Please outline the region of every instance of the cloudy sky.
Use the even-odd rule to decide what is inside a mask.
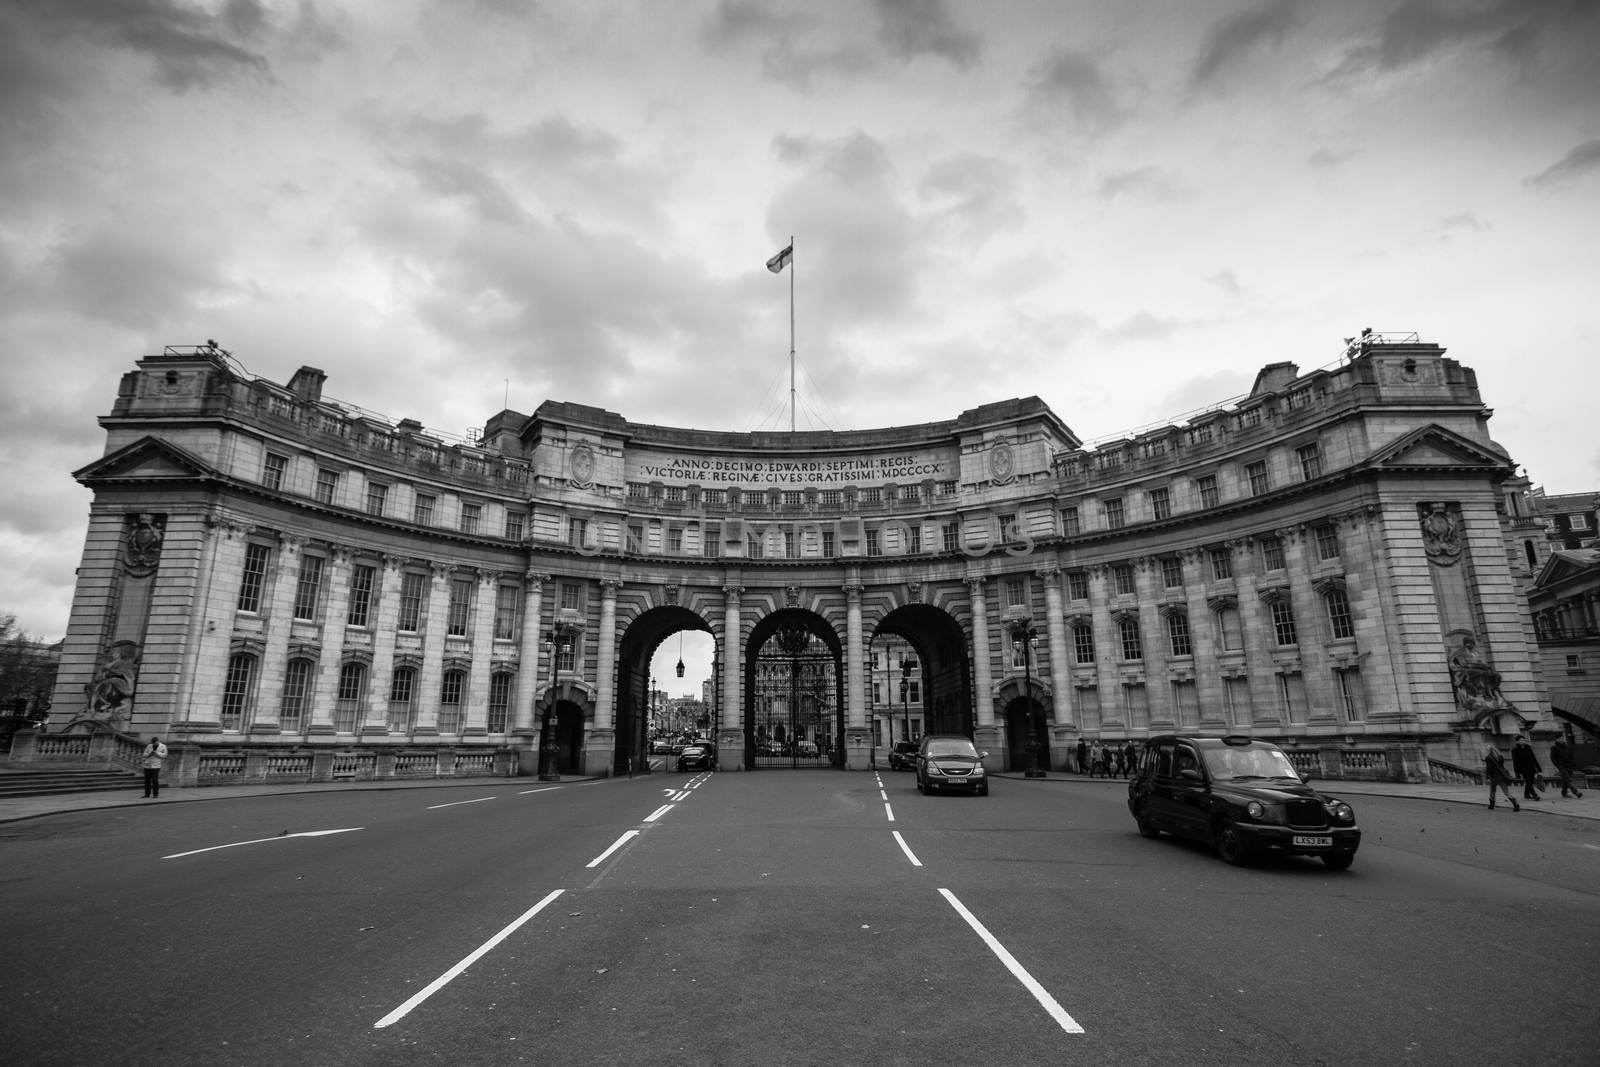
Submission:
[[[326,370],[328,396],[459,435],[505,406],[528,413],[547,398],[601,405],[636,421],[732,430],[788,427],[789,278],[762,265],[794,235],[800,427],[849,430],[950,418],[978,402],[1038,394],[1090,442],[1244,393],[1265,362],[1326,367],[1360,328],[1418,333],[1477,371],[1497,438],[1549,492],[1600,490],[1600,443],[1593,432],[1600,297],[1600,6],[1591,0],[1124,0],[671,0],[0,0],[0,327],[7,346],[0,400],[0,611],[44,639],[62,635],[90,497],[69,475],[98,455],[118,379],[142,355],[215,337],[250,372],[282,383],[303,363]]]

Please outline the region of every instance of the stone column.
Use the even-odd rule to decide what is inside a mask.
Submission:
[[[846,663],[846,767],[851,770],[868,770],[872,764],[872,740],[866,704],[866,682],[864,669],[863,627],[861,603],[864,585],[852,574],[843,587],[846,596],[847,614],[845,643]]]
[[[269,609],[266,615],[265,646],[258,665],[258,685],[247,733],[276,734],[289,641],[293,622],[294,597],[307,539],[281,533],[279,558],[269,597]]]
[[[460,735],[487,736],[487,713],[494,644],[494,627],[501,574],[496,571],[481,571],[479,577],[471,625],[472,657],[466,691],[462,695],[463,702]]]
[[[1067,634],[1065,622],[1064,602],[1060,586],[1061,575],[1058,567],[1048,566],[1035,572],[1043,584],[1047,608],[1047,645],[1053,698],[1054,726],[1076,733],[1075,720],[1069,697],[1070,683]],[[1052,759],[1052,767],[1061,765]]]
[[[219,732],[221,680],[224,676],[238,593],[238,575],[242,574],[243,557],[250,528],[213,514],[206,516],[200,566],[202,589],[182,661],[182,698],[170,731],[172,741]]]
[[[514,685],[512,717],[512,732],[521,742],[536,745],[540,724],[537,717],[535,703],[540,683],[539,664],[542,631],[541,627],[542,593],[543,585],[551,580],[552,575],[528,570],[524,575],[523,602],[517,676]]]
[[[985,765],[992,770],[1004,768],[1006,757],[1004,727],[996,723],[993,700],[993,682],[985,583],[983,577],[970,577],[966,579],[969,588],[972,619],[972,645],[974,692],[974,741],[979,750],[991,753]]]
[[[615,738],[616,596],[623,583],[620,579],[601,579],[600,584],[602,593],[600,616],[596,638],[596,654],[597,658],[593,722],[584,740],[582,757],[584,773],[590,776],[608,776],[613,772],[615,761]]]
[[[437,718],[448,622],[452,578],[458,568],[451,563],[433,562],[430,566],[430,589],[423,633],[422,660],[413,694],[412,735],[431,739],[438,735]]]
[[[725,596],[724,619],[720,657],[723,673],[722,711],[719,718],[726,735],[719,735],[718,765],[726,769],[744,769],[742,694],[742,617],[740,599],[743,588],[735,582],[721,587]]]
[[[374,600],[377,606],[377,620],[373,630],[374,637],[372,662],[363,707],[358,711],[357,734],[382,735],[387,733],[387,709],[394,665],[399,604],[406,558],[391,555],[383,558],[379,574],[375,576]]]
[[[330,554],[330,567],[328,571],[329,590],[323,617],[321,651],[304,729],[308,735],[330,735],[334,733],[333,718],[341,669],[353,563],[353,553],[348,547],[334,546]]]

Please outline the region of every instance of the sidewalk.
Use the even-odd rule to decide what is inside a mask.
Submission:
[[[164,787],[159,800],[142,800],[142,785],[134,782],[126,792],[97,792],[16,798],[0,798],[0,823],[78,811],[275,795],[337,791],[480,787],[484,789],[541,788],[541,783],[534,777],[502,778],[401,780],[343,783],[218,786],[183,788]],[[1487,803],[1487,786],[1320,780],[1313,783],[1319,790],[1339,796],[1373,795],[1468,804],[1483,808]],[[1539,801],[1520,801],[1520,790],[1514,790],[1525,813],[1557,815],[1600,821],[1600,789],[1585,789],[1582,799],[1562,799],[1557,788],[1548,788]],[[1037,781],[1126,788],[1126,779],[1090,779],[1074,773],[1056,771],[1044,779],[1025,780],[1020,774],[1000,774],[995,777],[1030,783]],[[565,776],[560,785],[606,780]],[[1502,796],[1500,805],[1509,810]]]

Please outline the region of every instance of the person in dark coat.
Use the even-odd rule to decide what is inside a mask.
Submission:
[[[1537,788],[1537,780],[1542,768],[1526,736],[1519,733],[1514,742],[1512,753],[1512,765],[1516,776],[1522,780],[1524,791],[1524,799],[1533,800],[1541,799]]]
[[[1137,770],[1138,754],[1138,749],[1134,742],[1130,739],[1125,746],[1125,754],[1127,771],[1129,777]]]
[[[1076,746],[1078,770],[1080,774],[1086,774],[1091,773],[1088,763],[1088,755],[1089,751],[1087,741],[1081,737]]]
[[[1576,768],[1571,749],[1564,737],[1558,737],[1550,748],[1550,758],[1560,780],[1562,797],[1574,796],[1572,797],[1582,797],[1582,793],[1573,782],[1572,777]]]
[[[1502,790],[1515,811],[1520,811],[1520,807],[1510,788],[1510,780],[1503,755],[1493,743],[1489,742],[1484,748],[1483,755],[1485,770],[1485,777],[1489,785],[1489,799],[1488,806],[1492,811],[1496,806],[1496,790]]]

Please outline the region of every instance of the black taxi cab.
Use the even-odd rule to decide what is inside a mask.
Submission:
[[[1330,868],[1342,870],[1351,866],[1362,836],[1349,804],[1313,789],[1296,771],[1287,755],[1276,745],[1246,736],[1204,737],[1177,734],[1156,736],[1147,741],[1129,785],[1128,805],[1142,835],[1155,839],[1163,832],[1214,845],[1224,862],[1245,865],[1256,855],[1270,851],[1318,856]]]

